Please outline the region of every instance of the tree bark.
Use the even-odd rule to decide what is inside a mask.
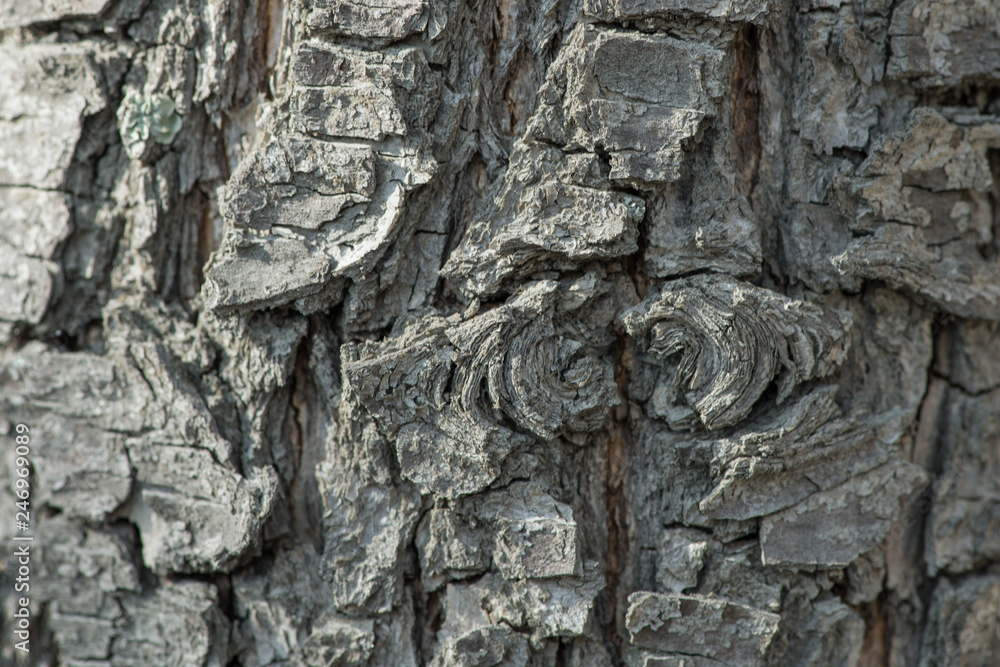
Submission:
[[[1000,661],[1000,3],[995,0],[480,0],[0,0],[0,437],[0,554],[0,662],[11,665],[448,667],[983,666]]]

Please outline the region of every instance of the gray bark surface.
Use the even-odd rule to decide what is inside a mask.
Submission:
[[[0,664],[76,667],[777,667],[987,667],[1000,665],[1000,1],[979,0],[0,0],[0,518]],[[15,649],[16,481],[16,425],[31,428],[31,654]]]

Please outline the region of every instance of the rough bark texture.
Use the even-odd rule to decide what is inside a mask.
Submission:
[[[981,0],[0,0],[0,437],[13,444],[16,423],[31,427],[34,551],[31,655],[13,648],[15,597],[12,576],[0,577],[0,663],[63,666],[585,667],[844,666],[991,667],[1000,655],[1000,2]],[[0,489],[0,550],[13,574],[14,446],[4,444]]]

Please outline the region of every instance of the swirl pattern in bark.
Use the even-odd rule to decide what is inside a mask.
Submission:
[[[344,346],[343,369],[349,384],[395,446],[404,475],[426,490],[451,498],[483,489],[499,475],[501,461],[517,446],[530,440],[529,436],[548,441],[567,431],[589,431],[601,426],[609,408],[619,402],[610,366],[594,357],[586,343],[570,339],[560,328],[558,315],[566,302],[557,300],[560,291],[569,291],[572,282],[540,281],[512,297],[505,305],[467,319],[426,317],[400,335],[383,342]]]
[[[628,332],[639,340],[639,345],[668,369],[673,381],[658,388],[664,417],[673,425],[692,427],[696,417],[708,430],[733,425],[745,417],[774,379],[778,381],[778,401],[785,400],[797,383],[829,375],[844,361],[852,319],[846,312],[826,311],[808,303],[792,300],[765,289],[723,276],[701,275],[668,283],[661,295],[648,297],[644,303],[627,311],[622,318]]]

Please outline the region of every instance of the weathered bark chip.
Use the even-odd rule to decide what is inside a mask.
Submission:
[[[1000,162],[1000,47],[997,0],[80,0],[0,0],[0,510],[0,558],[10,567],[0,591],[0,632],[10,640],[28,622],[31,659],[38,664],[209,667],[692,667],[993,666],[1000,651]],[[21,664],[21,650],[2,641],[0,664]]]

